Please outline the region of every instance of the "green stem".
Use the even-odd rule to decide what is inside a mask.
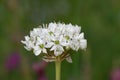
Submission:
[[[61,70],[61,61],[57,61],[55,62],[56,68],[56,80],[60,80]]]

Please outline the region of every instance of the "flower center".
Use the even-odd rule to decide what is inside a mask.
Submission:
[[[42,44],[41,43],[40,48],[44,48],[44,44]]]
[[[65,37],[68,41],[70,38],[69,36],[65,36]]]
[[[52,35],[53,33],[54,32],[50,31],[49,34]]]
[[[59,40],[57,40],[53,42],[57,45],[58,43],[59,45]]]

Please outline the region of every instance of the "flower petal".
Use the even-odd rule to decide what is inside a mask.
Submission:
[[[81,33],[79,36],[80,39],[84,39],[84,33]]]
[[[37,56],[41,53],[41,49],[37,50],[34,50],[34,54]]]
[[[24,46],[25,49],[29,51],[32,49],[26,46]]]
[[[56,49],[56,46],[54,46],[49,50],[52,51]]]
[[[80,48],[82,49],[86,49],[87,47],[87,40],[86,39],[82,39],[81,41],[80,39]]]
[[[53,42],[49,42],[44,46],[47,48],[48,48],[52,47],[54,43]]]
[[[57,56],[61,55],[63,53],[59,51],[54,51],[54,55]]]
[[[47,51],[44,47],[42,51],[44,52],[42,53],[47,53]]]
[[[25,40],[27,41],[31,38],[29,36],[25,36]]]
[[[70,56],[66,58],[66,61],[70,63],[72,63],[72,61],[71,56]]]

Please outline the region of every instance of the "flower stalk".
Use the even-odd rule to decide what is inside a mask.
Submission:
[[[60,57],[58,55],[56,62],[55,61],[56,73],[56,80],[60,80],[61,78],[61,64]]]

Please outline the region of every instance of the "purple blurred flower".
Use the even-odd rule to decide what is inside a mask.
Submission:
[[[5,62],[5,68],[10,71],[11,70],[12,70],[18,66],[20,62],[21,58],[19,53],[14,53],[10,54],[7,58]]]
[[[45,69],[48,63],[44,61],[43,61],[39,64],[40,63],[35,63],[33,64],[33,68],[37,74],[38,78],[38,80],[48,80],[45,73]]]
[[[112,70],[111,75],[111,80],[120,80],[120,68],[116,68]]]

